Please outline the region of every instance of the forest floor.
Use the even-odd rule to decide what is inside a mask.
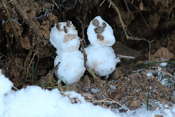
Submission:
[[[111,108],[119,108],[123,113],[128,109],[132,110],[144,106],[150,109],[155,109],[161,105],[159,104],[166,104],[170,105],[175,103],[175,0],[0,0],[0,67],[11,79],[14,83],[16,88],[22,88],[28,85],[38,85],[44,88],[52,89],[56,87],[63,91],[68,90],[73,90],[78,92],[85,96],[88,101]],[[71,20],[76,27],[86,47],[88,45],[87,36],[85,32],[90,21],[97,15],[102,16],[113,28],[117,43],[113,47],[117,55],[120,57],[121,61],[114,72],[106,79],[95,76],[88,72],[86,72],[82,79],[77,83],[69,86],[62,84],[58,85],[55,77],[53,73],[54,66],[53,64],[56,54],[54,49],[49,42],[49,35],[51,27],[57,22]],[[167,66],[163,66],[166,62]],[[153,75],[149,76],[150,72]]]

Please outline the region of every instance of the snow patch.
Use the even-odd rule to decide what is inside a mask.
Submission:
[[[9,92],[10,92],[11,89],[13,85],[11,81],[9,80],[3,75],[1,69],[0,72],[0,95],[3,95]]]
[[[83,97],[79,94],[73,91],[66,92],[62,92],[62,94],[59,90],[55,89],[49,90],[43,89],[38,86],[29,86],[20,90],[16,91],[11,90],[12,86],[12,82],[9,80],[0,72],[0,83],[2,86],[6,86],[9,88],[1,88],[5,91],[1,90],[1,91],[6,93],[1,93],[0,98],[0,117],[154,117],[158,115],[165,117],[174,117],[175,113],[175,105],[172,107],[167,107],[155,110],[156,111],[148,111],[144,108],[138,109],[133,111],[129,111],[125,113],[121,113],[117,111],[115,113],[108,109],[98,106],[96,106],[91,103],[85,101],[84,97]],[[77,101],[72,101],[74,100],[79,100]]]

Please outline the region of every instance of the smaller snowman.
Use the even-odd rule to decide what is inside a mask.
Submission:
[[[53,46],[57,49],[56,54],[57,52],[57,55],[54,62],[54,66],[57,66],[56,72],[55,73],[58,79],[62,81],[66,84],[72,84],[80,80],[80,79],[83,75],[85,71],[84,62],[84,58],[83,54],[79,51],[80,42],[80,38],[78,37],[78,33],[71,21],[66,21],[68,22],[60,22],[51,29],[50,37],[50,41]]]
[[[88,39],[90,42],[90,44],[85,50],[87,56],[87,60],[86,64],[89,69],[93,70],[96,74],[100,76],[104,76],[108,77],[115,69],[118,62],[120,62],[119,58],[117,57],[116,56],[112,47],[110,46],[114,45],[115,41],[115,37],[114,36],[113,31],[110,25],[106,22],[99,16],[97,16],[91,21],[88,27],[87,32]]]

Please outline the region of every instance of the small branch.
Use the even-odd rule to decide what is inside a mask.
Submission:
[[[100,4],[99,6],[101,7],[104,3],[106,0],[103,0]]]
[[[119,20],[121,24],[123,30],[127,39],[129,40],[133,40],[142,41],[148,42],[150,41],[144,38],[139,38],[134,36],[130,36],[127,31],[127,27],[124,22],[123,20],[119,9],[116,5],[112,0],[107,0],[111,5],[117,13],[119,18]]]
[[[105,98],[107,99],[97,100],[87,100],[90,101],[93,103],[105,103],[116,104],[120,106],[121,107],[125,107],[127,106],[123,105],[120,103],[110,98]],[[128,107],[127,110],[129,110]]]
[[[84,24],[85,20],[85,16],[83,19],[83,22],[81,19],[77,19],[80,21],[81,25],[82,33],[82,37],[80,43],[81,47],[84,57],[85,61],[87,61],[87,56],[85,50],[86,45],[87,45],[85,40],[85,36],[84,32],[86,27],[88,27]],[[86,65],[85,63],[85,67],[86,67],[89,74],[95,79],[97,79],[98,78],[93,70],[89,69]],[[105,1],[106,0],[104,0],[104,1]]]
[[[148,40],[144,38],[134,37],[136,36],[130,36],[127,30],[127,26],[125,24],[123,20],[119,9],[116,5],[112,0],[107,0],[108,3],[109,1],[109,3],[114,9],[118,15],[119,19],[120,22],[123,30],[126,37],[126,39],[130,40],[141,41],[145,41],[148,45],[148,52],[149,50],[148,56],[148,60],[150,60],[151,53],[150,55],[151,49],[151,44],[153,41]]]
[[[124,0],[124,2],[128,12],[130,12],[130,8],[129,10],[128,4],[126,0]]]
[[[88,68],[87,69],[88,73],[94,78],[92,79],[97,79],[98,78],[93,70],[92,70]]]
[[[122,55],[118,55],[119,58],[128,59],[135,59],[135,57],[131,56]]]

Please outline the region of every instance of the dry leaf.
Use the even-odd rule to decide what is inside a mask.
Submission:
[[[139,100],[135,100],[131,102],[130,106],[132,109],[136,109],[136,108],[140,107],[141,103]]]
[[[104,36],[100,34],[97,34],[97,39],[100,39],[98,40],[103,41],[104,40]]]
[[[158,49],[151,57],[151,59],[154,59],[152,60],[157,59],[162,59],[160,60],[164,59],[168,60],[173,58],[174,56],[174,54],[170,52],[167,48],[161,47],[163,48]]]
[[[74,34],[67,34],[69,35],[65,35],[64,37],[64,39],[65,37],[64,42],[67,42],[76,38],[78,36]]]
[[[22,38],[20,38],[20,43],[22,47],[22,48],[26,49],[30,49],[31,48],[31,44],[29,39],[26,37]]]

